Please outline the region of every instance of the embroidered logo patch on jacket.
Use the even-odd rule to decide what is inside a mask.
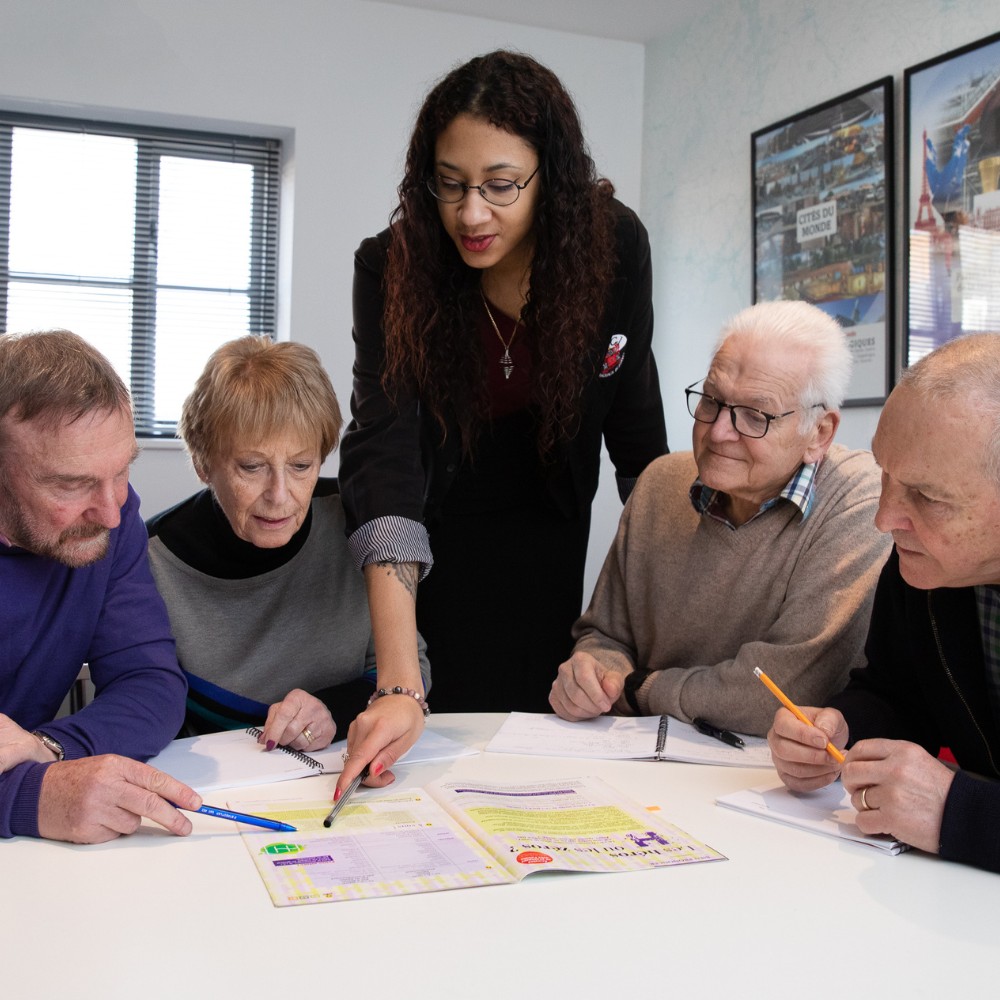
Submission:
[[[623,363],[627,338],[624,334],[614,334],[611,339],[598,377],[605,378],[616,373]]]

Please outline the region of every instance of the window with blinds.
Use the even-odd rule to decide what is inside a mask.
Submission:
[[[84,336],[110,359],[132,391],[137,435],[144,437],[172,437],[182,404],[210,353],[223,342],[247,334],[275,336],[280,142],[270,139],[0,113],[0,332],[64,328]]]

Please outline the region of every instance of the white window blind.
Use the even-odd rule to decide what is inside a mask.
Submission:
[[[66,327],[89,340],[110,359],[133,392],[137,434],[144,437],[173,436],[180,407],[210,353],[224,341],[249,333],[275,336],[280,142],[274,139],[138,127],[0,112],[0,332]]]

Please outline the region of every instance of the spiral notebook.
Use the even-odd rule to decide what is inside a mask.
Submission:
[[[147,762],[202,793],[227,788],[264,784],[316,775],[339,773],[343,768],[342,753],[347,741],[340,741],[321,751],[306,753],[281,745],[268,752],[255,741],[261,730],[256,727],[223,732],[175,740]],[[415,744],[398,762],[413,763],[469,755],[477,751],[431,730],[425,730]]]

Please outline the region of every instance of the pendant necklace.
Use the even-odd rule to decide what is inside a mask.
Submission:
[[[481,296],[487,315],[494,330],[504,349],[504,352],[499,362],[503,369],[507,381],[515,367],[510,354],[510,348],[517,333],[520,322],[520,316],[515,320],[514,327],[509,340],[505,342],[502,336],[483,292],[480,290]]]

